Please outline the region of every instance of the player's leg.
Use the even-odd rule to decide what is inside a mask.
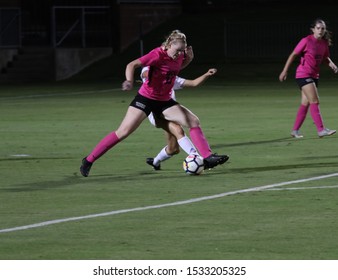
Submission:
[[[190,140],[185,134],[181,126],[175,123],[166,121],[162,118],[156,118],[156,127],[160,127],[166,131],[165,134],[167,144],[158,154],[155,158],[147,158],[146,163],[154,167],[155,170],[160,170],[160,163],[170,158],[174,155],[180,152],[179,146],[188,154],[198,154],[196,149]]]
[[[191,154],[199,155],[196,149],[190,140],[185,134],[181,126],[177,124],[172,122],[168,122],[168,128],[164,128],[170,132],[165,131],[165,135],[167,144],[160,152],[155,158],[148,158],[147,163],[153,166],[156,170],[160,170],[160,163],[170,158],[174,155],[180,153],[180,146],[188,155]],[[176,139],[179,138],[179,140]]]
[[[295,138],[302,138],[303,136],[299,131],[306,117],[309,107],[309,102],[305,94],[301,90],[301,104],[298,109],[296,117],[293,128],[291,132],[291,136]]]
[[[178,154],[180,151],[180,146],[179,146],[177,138],[171,133],[165,132],[166,144],[167,142],[166,150],[167,154],[171,156]]]
[[[178,124],[174,122],[168,122],[168,127],[170,134],[175,136],[175,138],[171,137],[167,139],[168,147],[168,151],[173,154],[178,152],[177,151],[178,145],[189,155],[190,154],[194,154],[199,155],[196,148],[191,141],[186,135],[181,125]]]
[[[149,157],[146,159],[146,163],[151,166],[156,170],[160,170],[161,168],[160,162],[166,160],[170,158],[171,156],[167,154],[166,149],[166,145],[157,155],[155,158],[151,157]],[[165,119],[160,120],[151,112],[148,117],[149,122],[154,126],[157,128],[161,128],[162,125],[168,121],[164,120]]]
[[[164,118],[168,120],[177,123],[182,126],[190,128],[190,133],[191,139],[195,146],[199,151],[203,157],[207,157],[211,154],[211,150],[209,145],[200,127],[200,122],[197,116],[188,109],[183,106],[179,105],[174,106],[170,107],[163,111]]]
[[[175,122],[190,129],[190,136],[193,143],[198,150],[201,155],[204,159],[206,168],[211,168],[219,164],[225,163],[229,158],[227,155],[220,155],[212,154],[212,152],[208,142],[200,126],[200,122],[197,116],[190,111],[190,110],[179,104],[178,104],[164,110],[163,113],[165,119]]]
[[[156,170],[160,170],[161,168],[161,162],[167,160],[177,153],[179,153],[179,145],[178,145],[176,137],[169,133],[165,131],[165,136],[167,144],[166,146],[162,148],[160,152],[157,154],[155,158],[148,158],[146,159],[146,163],[152,166]]]
[[[310,109],[311,116],[316,126],[319,138],[320,137],[329,136],[337,132],[335,131],[337,130],[331,130],[327,128],[324,127],[324,125],[320,110],[319,103],[319,98],[317,88],[315,83],[311,83],[302,87],[302,92],[306,97],[309,102],[310,106],[309,105]]]
[[[112,132],[107,135],[101,140],[87,157],[82,160],[82,164],[80,168],[80,173],[85,177],[89,176],[89,172],[93,163],[110,149],[118,143],[127,137],[139,127],[139,126],[146,117],[146,113],[141,110],[131,106],[129,106],[126,114],[118,129]]]

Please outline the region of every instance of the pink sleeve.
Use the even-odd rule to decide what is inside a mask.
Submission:
[[[151,66],[155,64],[158,60],[159,56],[158,48],[154,49],[147,54],[139,58],[143,66]]]
[[[302,53],[305,49],[307,42],[307,38],[303,38],[297,45],[294,50],[294,53],[298,54],[298,55]]]

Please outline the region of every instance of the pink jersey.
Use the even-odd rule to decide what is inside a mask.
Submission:
[[[318,79],[319,77],[320,64],[329,57],[329,52],[328,43],[325,39],[318,40],[312,35],[303,38],[298,44],[295,48],[294,51],[296,54],[301,55],[300,63],[297,68],[296,73],[296,78],[307,78],[309,77]]]
[[[171,91],[174,85],[175,79],[181,68],[184,58],[184,54],[180,55],[177,59],[173,59],[167,55],[167,52],[160,47],[154,49],[150,52],[139,59],[144,66],[149,66],[148,79],[145,83],[143,83],[139,91],[141,95],[154,100],[165,101],[169,100],[171,97]]]

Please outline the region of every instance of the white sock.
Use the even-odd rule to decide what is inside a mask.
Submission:
[[[185,136],[178,140],[178,143],[183,150],[189,155],[190,154],[194,154],[199,155],[199,152],[198,154],[197,150],[191,141],[187,136]]]
[[[156,166],[158,166],[160,163],[161,162],[166,160],[172,157],[172,156],[167,154],[166,149],[167,146],[165,146],[158,154],[154,159],[153,164]]]

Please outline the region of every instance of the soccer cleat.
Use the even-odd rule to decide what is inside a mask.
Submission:
[[[218,165],[223,164],[229,159],[229,156],[227,155],[218,155],[215,153],[216,154],[212,154],[206,158],[204,158],[204,168],[207,169],[213,168]]]
[[[86,158],[85,156],[82,161],[82,165],[80,166],[80,170],[81,174],[85,177],[88,177],[89,173],[93,163],[89,162]]]
[[[146,161],[147,164],[152,166],[154,169],[155,170],[161,170],[161,166],[160,164],[156,166],[153,162],[154,162],[154,158],[147,158]]]
[[[327,128],[323,129],[322,131],[318,132],[318,136],[321,138],[325,136],[330,136],[336,133],[336,130],[331,130]]]
[[[299,133],[301,132],[298,130],[292,130],[291,132],[291,136],[298,139],[301,138],[303,138],[303,135]]]

